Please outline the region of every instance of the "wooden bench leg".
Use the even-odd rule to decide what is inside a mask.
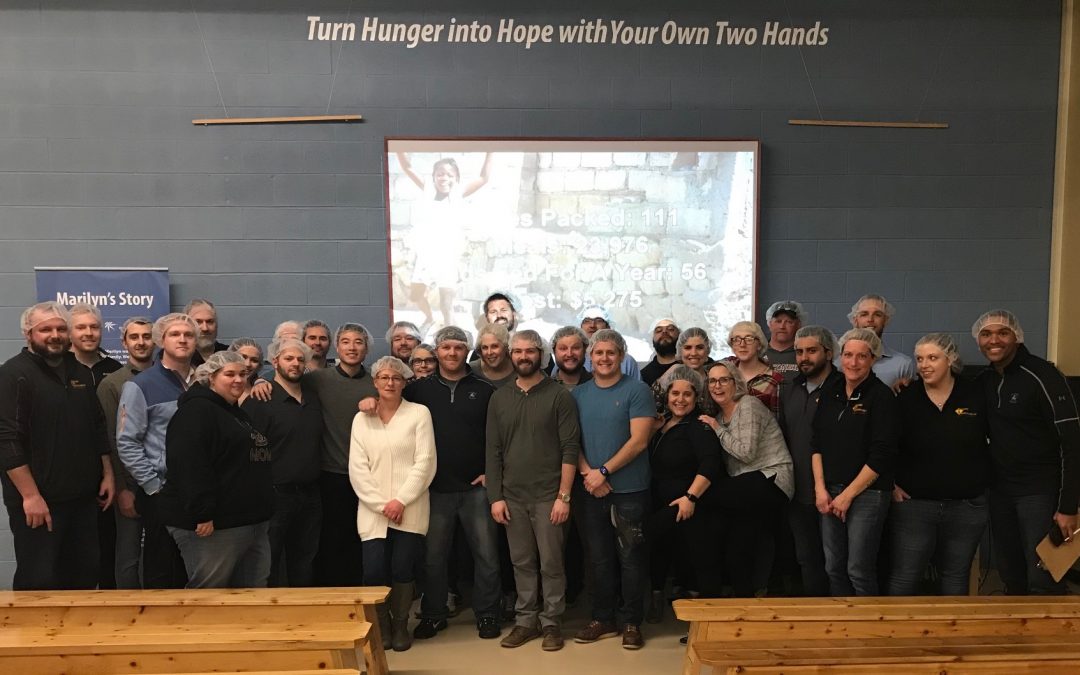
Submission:
[[[683,675],[701,675],[701,664],[696,654],[695,647],[699,633],[699,622],[692,621],[689,628],[686,652],[684,658]]]
[[[363,649],[367,675],[388,675],[389,671],[385,653],[382,647],[382,638],[378,619],[377,606],[373,604],[363,604],[364,621],[372,625]]]

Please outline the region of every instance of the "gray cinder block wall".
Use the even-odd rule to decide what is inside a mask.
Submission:
[[[909,351],[920,334],[941,329],[958,333],[969,361],[979,360],[967,331],[975,315],[994,305],[1010,306],[1022,317],[1032,350],[1045,351],[1061,3],[1012,0],[972,3],[960,0],[683,2],[663,10],[644,2],[417,1],[373,2],[94,2],[8,0],[0,8],[0,357],[20,349],[19,311],[34,300],[34,265],[169,266],[174,306],[203,295],[219,303],[222,337],[266,336],[286,317],[362,321],[378,336],[388,324],[383,167],[384,136],[568,136],[760,138],[764,145],[761,184],[759,310],[778,297],[802,299],[816,321],[841,330],[852,299],[869,290],[886,294],[899,311],[886,336],[893,346]],[[330,21],[447,22],[577,23],[581,19],[625,20],[628,24],[763,25],[768,21],[830,27],[825,47],[612,45],[422,44],[411,50],[400,44],[307,41],[308,14]],[[348,125],[194,127],[192,118],[225,116],[222,101],[232,116],[361,113],[365,123]],[[946,121],[945,131],[795,127],[788,118]],[[9,533],[0,533],[0,580],[10,579],[13,557]]]

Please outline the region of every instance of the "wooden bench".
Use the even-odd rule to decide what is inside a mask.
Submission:
[[[0,592],[0,673],[29,673],[29,663],[49,663],[48,673],[164,673],[205,670],[222,671],[335,669],[363,668],[370,675],[383,675],[388,672],[376,615],[376,604],[384,602],[390,590],[384,587],[350,588],[23,592]]]
[[[963,597],[851,598],[775,598],[680,600],[673,603],[677,618],[691,622],[683,672],[687,675],[701,674],[703,667],[730,674],[883,673],[894,675],[937,673],[1080,673],[1080,597]]]

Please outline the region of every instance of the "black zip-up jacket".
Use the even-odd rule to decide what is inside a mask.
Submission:
[[[27,464],[46,503],[97,496],[103,472],[101,456],[109,453],[104,416],[96,396],[92,372],[69,352],[64,354],[60,370],[64,379],[38,355],[26,349],[0,366],[0,473],[5,503],[21,506],[22,497],[7,475],[7,471]]]
[[[819,401],[813,425],[812,453],[821,453],[826,484],[851,484],[865,464],[879,475],[867,489],[892,491],[894,479],[894,466],[898,448],[899,407],[892,390],[871,371],[868,377],[854,389],[850,398],[846,394],[846,382],[842,377],[825,386]]]
[[[468,369],[464,377],[453,384],[442,379],[437,373],[410,383],[403,392],[404,399],[426,406],[432,417],[437,457],[437,470],[429,490],[442,493],[463,492],[473,488],[472,481],[485,472],[486,450],[486,425],[489,400],[496,390],[492,384]]]
[[[794,500],[800,503],[811,505],[815,503],[815,494],[811,458],[811,443],[813,432],[813,421],[820,397],[824,389],[837,381],[843,381],[843,375],[834,367],[823,383],[812,392],[808,392],[805,385],[807,377],[801,373],[795,376],[790,384],[786,384],[781,388],[780,425],[787,445],[792,457],[795,488]]]
[[[192,530],[200,523],[213,521],[215,529],[224,529],[257,523],[271,519],[274,509],[271,455],[268,439],[253,427],[247,414],[239,406],[229,404],[219,395],[204,385],[194,385],[178,398],[178,408],[167,427],[166,440],[167,482],[161,493],[162,516],[166,525]]]
[[[994,468],[993,485],[1007,494],[1017,496],[1056,494],[1058,501],[1057,512],[1068,515],[1076,514],[1080,498],[1080,425],[1075,402],[1064,376],[1049,362],[1030,353],[1022,343],[1014,358],[1000,375],[992,366],[985,369],[979,376],[987,396],[989,405],[990,445]]]

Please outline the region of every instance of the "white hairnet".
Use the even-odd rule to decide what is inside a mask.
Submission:
[[[993,309],[980,316],[973,324],[971,333],[973,338],[977,339],[979,334],[986,326],[997,325],[1003,326],[1011,330],[1017,336],[1017,342],[1024,343],[1024,335],[1023,330],[1018,319],[1014,314],[1007,310],[1001,309]]]

